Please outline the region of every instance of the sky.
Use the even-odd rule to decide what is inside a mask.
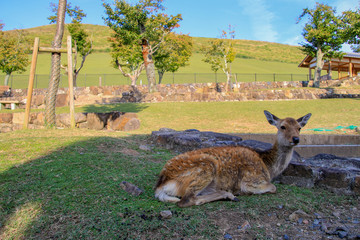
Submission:
[[[183,19],[180,23],[180,27],[176,31],[195,37],[208,37],[215,38],[220,37],[222,30],[227,30],[229,25],[233,26],[235,31],[236,39],[256,40],[293,45],[299,45],[299,43],[304,41],[301,35],[303,27],[307,20],[306,17],[297,24],[298,19],[304,8],[313,8],[316,2],[321,2],[329,5],[335,8],[338,14],[345,10],[354,9],[359,7],[359,0],[329,0],[325,1],[315,0],[164,0],[163,4],[166,8],[165,12],[170,15],[182,14]],[[0,5],[0,22],[6,25],[3,30],[8,30],[30,28],[49,24],[47,17],[51,15],[50,2],[59,2],[56,0],[51,1],[43,0],[30,1],[28,0],[1,0]],[[88,15],[82,22],[92,24],[105,25],[102,19],[105,15],[101,0],[67,0],[74,6],[79,6]],[[113,1],[107,0],[105,1],[110,3]],[[131,2],[137,2],[134,0],[128,0]],[[68,23],[69,18],[65,19]]]

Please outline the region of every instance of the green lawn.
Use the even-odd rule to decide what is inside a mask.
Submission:
[[[158,174],[166,161],[176,154],[156,146],[150,151],[141,150],[139,146],[148,143],[148,134],[162,127],[184,130],[190,128],[232,133],[247,132],[275,132],[275,128],[268,124],[262,110],[267,109],[279,117],[293,116],[299,117],[309,112],[314,114],[302,133],[312,133],[305,130],[316,127],[330,127],[341,125],[359,124],[360,120],[359,99],[330,99],[325,100],[261,102],[167,103],[100,105],[83,106],[75,111],[100,112],[115,111],[136,112],[141,120],[141,128],[133,132],[115,132],[80,129],[48,130],[23,130],[1,134],[0,145],[0,239],[113,239],[118,238],[125,239],[221,239],[224,233],[215,217],[236,211],[253,224],[249,232],[253,238],[265,239],[270,234],[261,223],[262,217],[274,211],[274,206],[284,206],[282,210],[277,210],[282,218],[299,209],[309,213],[319,212],[324,216],[332,216],[333,209],[339,207],[351,208],[357,204],[356,198],[335,195],[319,189],[312,190],[277,184],[278,194],[255,196],[242,196],[240,202],[216,202],[197,207],[181,209],[172,204],[162,203],[154,199],[153,188]],[[145,191],[138,198],[123,191],[119,185],[122,181],[129,181]],[[161,219],[158,214],[163,210],[171,210],[174,216],[168,220]],[[68,112],[68,108],[58,108],[57,113]],[[285,228],[280,234],[288,233]]]

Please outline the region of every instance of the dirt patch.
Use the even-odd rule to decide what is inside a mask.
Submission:
[[[271,211],[263,212],[259,209],[260,213],[250,212],[241,210],[237,211],[233,209],[219,210],[207,213],[209,217],[223,235],[225,239],[258,239],[266,236],[266,239],[356,239],[360,239],[360,209],[353,206],[344,205],[336,207],[329,205],[326,209],[322,209],[318,211],[301,214],[302,211],[293,211],[281,205],[274,207]],[[295,217],[297,212],[301,212]]]

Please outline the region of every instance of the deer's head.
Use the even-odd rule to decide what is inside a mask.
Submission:
[[[296,120],[294,118],[290,118],[280,119],[274,115],[269,112],[265,110],[264,113],[267,119],[270,124],[276,126],[278,130],[277,136],[278,144],[282,146],[294,146],[298,144],[300,140],[299,137],[301,128],[305,126],[311,116],[311,112],[306,115]]]

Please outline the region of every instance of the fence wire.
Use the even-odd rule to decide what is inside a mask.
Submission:
[[[226,82],[226,78],[225,74],[203,73],[165,73],[161,82],[163,84],[178,84],[201,83],[217,83]],[[131,85],[130,79],[120,74],[79,74],[76,81],[76,87],[102,86]],[[236,73],[232,75],[232,82],[265,82],[288,81],[309,81],[309,74],[275,74],[277,73],[269,74],[245,73]],[[24,89],[28,87],[28,83],[29,75],[11,75],[9,85],[12,89]],[[36,74],[34,81],[34,88],[48,88],[48,86],[50,75]],[[68,87],[67,75],[61,75],[59,87]],[[147,84],[146,74],[141,74],[137,81],[137,85]]]

